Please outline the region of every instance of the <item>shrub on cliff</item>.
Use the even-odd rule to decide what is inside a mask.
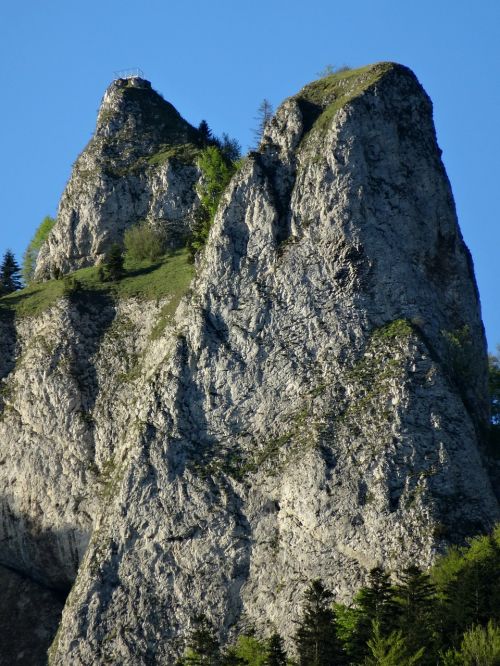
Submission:
[[[200,205],[197,211],[191,237],[188,242],[189,257],[192,262],[196,254],[205,244],[222,195],[236,169],[235,163],[226,157],[222,149],[216,146],[210,145],[201,152],[198,163],[202,173],[201,181],[198,187],[198,192],[200,199]]]
[[[42,246],[45,242],[56,221],[55,219],[47,215],[36,230],[34,235],[27,248],[23,257],[22,270],[22,276],[25,283],[29,285],[33,280],[37,257]]]
[[[124,274],[124,261],[123,250],[119,244],[115,243],[111,247],[107,253],[103,264],[99,268],[99,277],[101,281],[115,281],[120,279]]]
[[[146,260],[155,261],[161,257],[165,252],[166,246],[166,235],[164,230],[146,221],[142,221],[127,230],[124,235],[124,245],[127,258],[139,261]]]

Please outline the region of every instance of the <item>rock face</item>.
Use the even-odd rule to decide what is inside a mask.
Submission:
[[[2,601],[0,607],[0,634],[2,641],[1,645],[0,664],[7,666],[14,664],[21,666],[36,666],[48,663],[46,654],[57,628],[64,602],[56,593],[9,569],[0,566],[0,582],[2,593]]]
[[[500,514],[481,456],[480,435],[488,416],[485,344],[471,260],[458,229],[452,195],[436,142],[430,101],[412,73],[399,65],[381,64],[321,79],[284,102],[269,125],[257,152],[250,154],[225,193],[190,290],[165,328],[156,328],[165,303],[74,297],[25,322],[4,318],[2,467],[3,503],[1,561],[52,587],[71,588],[49,659],[54,664],[171,664],[180,651],[191,617],[202,611],[220,628],[222,640],[229,640],[244,620],[264,632],[272,622],[283,635],[291,636],[303,591],[311,579],[321,578],[342,601],[348,599],[377,563],[391,570],[413,561],[426,567],[447,544],[490,527]],[[47,267],[56,237],[39,264]]]
[[[199,175],[195,160],[200,143],[199,133],[180,116],[176,109],[151,88],[151,84],[143,78],[116,79],[106,92],[99,111],[95,134],[74,165],[73,173],[62,197],[57,217],[57,223],[40,253],[37,263],[35,278],[42,279],[94,264],[101,259],[112,243],[121,241],[125,230],[138,221],[146,220],[165,229],[169,247],[179,247],[184,242],[191,226],[193,212],[197,204],[195,185]]]

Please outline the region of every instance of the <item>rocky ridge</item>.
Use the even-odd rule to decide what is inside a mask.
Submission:
[[[195,187],[199,174],[195,162],[201,143],[198,131],[183,119],[174,107],[153,90],[149,81],[136,77],[115,80],[106,91],[99,110],[94,136],[75,163],[72,175],[64,191],[57,216],[57,224],[40,252],[36,269],[36,279],[46,279],[97,263],[113,243],[121,241],[125,230],[139,221],[145,220],[166,230],[168,247],[181,247],[190,231],[198,200]]]
[[[488,415],[484,337],[471,260],[458,229],[452,196],[435,138],[431,102],[410,70],[385,63],[321,79],[284,102],[267,128],[259,150],[248,156],[224,195],[191,288],[166,326],[155,328],[167,303],[84,293],[64,298],[42,314],[22,321],[3,317],[3,419],[0,425],[4,452],[0,475],[3,492],[0,562],[51,588],[70,591],[50,654],[51,664],[173,663],[193,614],[205,612],[228,640],[244,621],[265,632],[271,622],[285,635],[293,633],[293,613],[309,580],[321,577],[341,601],[349,598],[376,563],[394,569],[413,560],[426,567],[447,544],[490,527],[500,514],[482,459],[480,437]],[[40,258],[39,275],[56,255],[54,242]],[[65,228],[64,216],[59,218],[52,241]],[[100,112],[103,133],[109,119]]]

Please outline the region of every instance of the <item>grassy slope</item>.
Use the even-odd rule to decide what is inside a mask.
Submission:
[[[182,250],[165,257],[155,264],[145,262],[126,265],[126,276],[116,283],[101,283],[98,278],[96,267],[82,269],[72,274],[82,285],[83,289],[90,291],[106,291],[118,298],[135,296],[140,298],[151,299],[163,298],[172,295],[172,302],[166,307],[170,316],[187,289],[194,273],[193,266],[188,263],[186,250]],[[321,109],[308,135],[311,136],[325,133],[337,111],[350,101],[361,94],[388,72],[395,67],[394,63],[384,62],[359,68],[343,71],[324,77],[305,86],[296,96]],[[14,312],[18,316],[36,315],[50,306],[64,295],[64,280],[51,280],[43,283],[37,283],[0,299],[0,310]],[[172,158],[177,158],[188,162],[196,158],[198,148],[192,144],[183,144],[176,146],[163,145],[158,153],[150,156],[144,160],[153,165],[160,164]]]
[[[126,275],[120,280],[115,282],[99,282],[98,269],[94,267],[81,269],[71,274],[81,285],[83,290],[90,292],[106,292],[116,298],[134,297],[150,300],[171,297],[166,315],[172,315],[182,297],[186,292],[194,274],[194,267],[187,261],[187,250],[180,250],[167,255],[157,262],[125,262]],[[0,312],[13,312],[18,317],[38,315],[64,296],[65,279],[33,284],[24,289],[0,298]]]
[[[335,113],[350,101],[360,95],[397,65],[390,62],[382,62],[356,69],[352,69],[332,74],[306,85],[295,97],[305,101],[320,108],[321,112],[315,121],[311,130],[310,135],[324,134],[330,125]]]

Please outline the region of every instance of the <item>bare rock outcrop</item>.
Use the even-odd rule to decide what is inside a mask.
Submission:
[[[175,108],[152,89],[150,82],[140,78],[114,80],[106,92],[100,106],[95,134],[75,163],[72,174],[61,199],[56,224],[38,257],[35,274],[36,279],[46,279],[94,264],[102,259],[105,253],[114,242],[121,242],[126,229],[139,221],[146,220],[164,230],[167,237],[167,245],[173,248],[182,246],[189,232],[198,200],[195,188],[199,175],[195,162],[200,143],[198,131],[182,118]]]
[[[284,102],[267,128],[258,151],[250,153],[225,192],[190,289],[166,326],[158,326],[165,304],[113,298],[99,304],[83,295],[60,301],[42,315],[19,321],[3,318],[2,362],[4,415],[0,428],[4,460],[0,468],[3,499],[0,562],[48,585],[71,588],[50,657],[51,664],[172,664],[179,653],[192,617],[202,611],[220,628],[221,640],[230,640],[245,620],[264,633],[271,622],[284,636],[291,636],[305,586],[320,577],[341,601],[349,599],[377,563],[393,570],[413,561],[427,567],[446,546],[491,527],[500,515],[481,453],[481,436],[488,418],[485,341],[471,259],[458,227],[452,194],[436,142],[431,103],[412,72],[397,64],[383,63],[320,79]],[[40,266],[54,256],[54,236]]]
[[[311,85],[279,109],[257,153],[251,154],[229,187],[218,213],[189,298],[178,312],[174,352],[152,377],[144,401],[145,419],[140,437],[130,443],[127,467],[116,480],[113,496],[94,533],[65,610],[53,657],[54,663],[114,660],[124,663],[172,663],[192,614],[206,612],[227,639],[244,617],[264,632],[270,621],[285,635],[290,635],[306,582],[319,576],[344,601],[357,589],[372,566],[381,563],[391,570],[414,560],[427,567],[445,544],[492,525],[500,514],[479,451],[478,434],[487,413],[484,338],[471,262],[458,229],[452,196],[435,139],[430,101],[411,72],[396,65],[379,65]]]

